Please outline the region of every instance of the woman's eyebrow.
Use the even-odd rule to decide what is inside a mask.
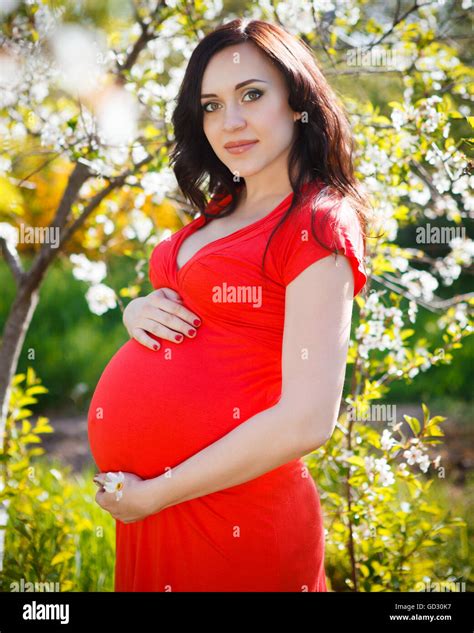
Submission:
[[[257,79],[249,79],[237,84],[233,90],[237,90],[242,87],[250,83],[256,82],[269,83],[269,82],[263,80]],[[201,99],[203,98],[212,97],[216,97],[219,95],[212,93],[209,93],[205,94],[201,94]]]

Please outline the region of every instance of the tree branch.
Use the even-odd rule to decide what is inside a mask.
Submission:
[[[22,283],[25,275],[17,250],[9,245],[5,238],[0,236],[0,249],[7,264],[10,270],[15,281],[17,287]]]
[[[136,10],[135,11],[135,16],[141,28],[141,34],[135,42],[131,50],[123,64],[117,63],[117,73],[123,80],[124,73],[132,68],[136,62],[139,55],[149,42],[158,37],[158,34],[150,31],[149,28],[149,24],[152,23],[158,11],[163,5],[163,0],[158,0],[157,5],[150,15],[150,22],[148,23],[141,19]]]
[[[388,279],[386,275],[383,277],[375,274],[371,274],[373,279],[382,285],[411,301],[413,301],[419,305],[432,312],[442,311],[452,306],[471,299],[474,298],[474,292],[457,295],[448,299],[436,299],[429,302],[414,296],[406,289],[397,285],[398,280],[395,278]]]
[[[100,191],[92,198],[78,218],[62,232],[60,243],[62,245],[81,227],[82,227],[86,220],[93,212],[102,201],[112,191],[122,186],[128,176],[132,175],[144,165],[150,162],[154,157],[153,155],[149,155],[137,164],[134,169],[128,169],[118,176],[110,180],[109,184]]]
[[[396,15],[389,29],[379,37],[379,39],[371,43],[367,48],[369,50],[381,43],[385,39],[394,31],[395,27],[406,19],[412,13],[425,6],[429,6],[433,3],[427,2],[423,4],[418,4],[418,0],[415,0],[414,4],[408,9],[399,17],[398,11],[398,7],[397,10]]]

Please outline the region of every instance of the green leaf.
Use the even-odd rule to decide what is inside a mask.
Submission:
[[[47,424],[43,424],[45,425],[37,426],[34,428],[34,432],[38,434],[48,433],[52,433],[54,432],[54,428]]]
[[[42,440],[36,435],[32,433],[29,433],[22,438],[22,442],[25,444],[32,443],[41,443]]]
[[[32,540],[32,536],[30,532],[23,521],[19,521],[15,526],[15,529],[26,538],[29,540]]]
[[[19,407],[23,407],[26,405],[31,404],[35,404],[38,402],[36,398],[25,396],[26,397],[22,397],[17,403],[18,408]]]
[[[350,464],[352,464],[358,466],[362,468],[365,468],[365,463],[364,459],[359,456],[353,456],[346,458],[346,460],[344,460]]]
[[[404,414],[404,416],[403,416],[405,420],[408,424],[415,435],[419,434],[421,430],[421,426],[419,421],[417,418]]]
[[[29,454],[30,456],[37,455],[42,455],[45,453],[45,449],[40,447],[38,447],[30,450],[29,449]]]
[[[27,370],[26,379],[27,377],[27,385],[34,385],[36,379],[36,375],[35,371],[32,367],[28,367]]]
[[[26,391],[27,395],[31,395],[43,393],[48,393],[49,390],[45,387],[40,385],[29,387]]]
[[[422,438],[424,443],[435,444],[443,444],[443,440],[438,439],[436,436],[427,436]]]
[[[23,372],[22,374],[18,374],[15,376],[13,378],[11,382],[12,386],[16,386],[21,383],[25,378],[26,376]]]
[[[24,435],[28,434],[31,430],[32,426],[29,420],[24,419],[26,420],[23,420],[22,428],[21,432],[23,436]]]
[[[432,426],[432,425],[436,425],[446,420],[447,418],[443,416],[435,416],[426,424],[426,428],[428,428]]]
[[[11,472],[15,472],[20,471],[25,469],[30,465],[28,459],[24,458],[22,459],[16,463],[10,465],[10,468]]]
[[[424,425],[425,427],[429,419],[429,410],[425,403],[422,402],[421,405],[424,415]]]
[[[15,415],[15,419],[18,420],[20,420],[31,416],[34,413],[30,410],[28,409],[24,409],[20,411],[19,412],[19,413]]]
[[[53,566],[66,561],[73,557],[75,553],[64,551],[66,552],[61,552],[55,555],[52,560],[51,563]]]

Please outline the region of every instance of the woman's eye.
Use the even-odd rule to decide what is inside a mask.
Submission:
[[[202,105],[202,110],[203,108],[204,112],[211,112],[214,110],[209,110],[208,111],[207,106],[214,105],[214,103],[213,102],[209,102]]]
[[[260,90],[256,89],[251,89],[253,90],[249,90],[245,95],[246,96],[253,93],[257,94],[259,98],[263,93]],[[251,99],[254,100],[256,99]]]
[[[262,96],[263,92],[257,89],[250,89],[244,96],[244,98],[253,93],[257,94],[257,99],[251,99],[251,101],[257,100]],[[202,109],[206,112],[212,112],[215,110],[213,109],[208,109],[208,106],[217,105],[215,102],[208,102],[202,105]]]

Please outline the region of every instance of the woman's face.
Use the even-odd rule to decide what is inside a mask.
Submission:
[[[226,48],[213,55],[204,72],[201,89],[201,105],[203,109],[203,127],[205,135],[218,158],[226,165],[233,174],[244,178],[256,174],[275,161],[288,153],[295,133],[295,119],[299,116],[288,106],[288,90],[283,76],[279,70],[257,47],[249,42]],[[223,146],[230,142],[259,141],[241,153],[232,153]],[[244,86],[237,87],[241,82],[246,82]]]

